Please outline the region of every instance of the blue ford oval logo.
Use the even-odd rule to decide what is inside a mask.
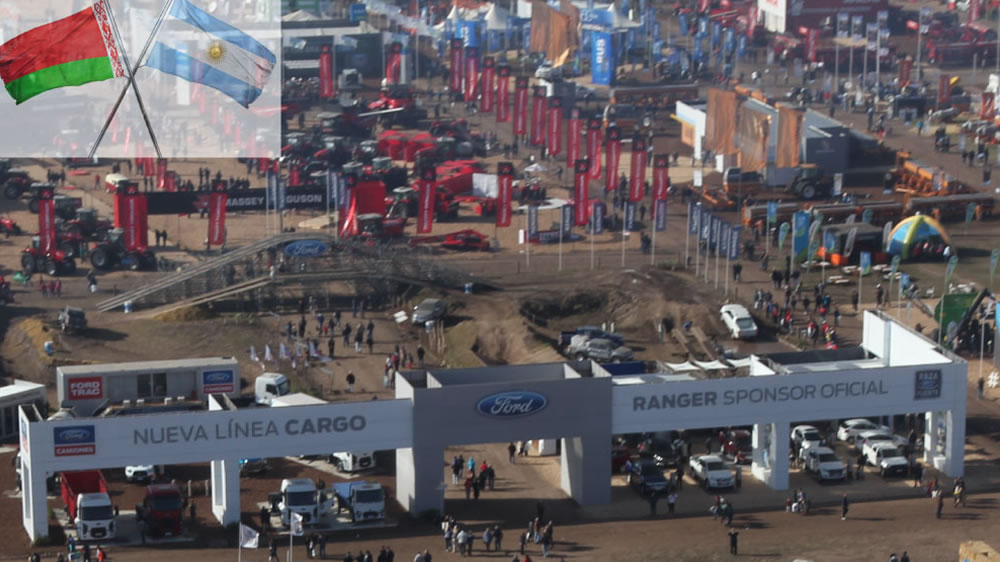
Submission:
[[[324,242],[320,240],[300,240],[288,244],[284,249],[284,255],[291,257],[318,257],[326,254],[329,250],[329,246]]]
[[[508,391],[487,396],[479,400],[476,406],[476,410],[483,415],[499,417],[517,417],[530,415],[539,412],[547,406],[547,398],[539,393],[527,391]]]

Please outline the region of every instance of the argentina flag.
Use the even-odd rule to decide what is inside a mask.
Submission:
[[[200,83],[213,88],[231,97],[245,107],[254,102],[261,94],[276,63],[275,55],[251,36],[205,12],[187,0],[174,0],[146,60],[147,66],[192,82]]]

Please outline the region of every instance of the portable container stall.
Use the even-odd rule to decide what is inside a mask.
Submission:
[[[14,379],[12,384],[0,387],[0,440],[6,440],[19,434],[17,407],[24,404],[35,404],[42,415],[47,415],[47,403],[45,385]]]
[[[57,388],[60,407],[71,408],[77,416],[90,416],[104,403],[119,404],[125,401],[159,401],[168,397],[201,400],[210,394],[223,394],[236,398],[240,392],[240,375],[238,361],[232,357],[216,357],[174,360],[134,362],[57,367]]]

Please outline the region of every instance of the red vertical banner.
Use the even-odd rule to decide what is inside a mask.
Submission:
[[[136,232],[136,237],[137,247],[144,249],[148,247],[148,200],[145,195],[140,194],[135,197],[138,201],[137,209],[138,209]]]
[[[710,0],[698,0],[697,11],[699,14],[703,14],[709,11],[710,5]]]
[[[545,87],[535,86],[532,98],[532,117],[530,141],[532,145],[543,145],[545,142],[545,95],[546,91]]]
[[[144,160],[144,175],[150,177],[154,177],[156,174],[156,170],[155,161],[153,157],[145,157]]]
[[[567,130],[567,167],[574,165],[575,161],[581,158],[580,151],[580,142],[581,124],[579,108],[573,107],[570,112],[570,118]]]
[[[748,13],[747,36],[750,43],[753,43],[754,33],[757,25],[757,21],[759,16],[758,7],[755,3],[750,8]]]
[[[331,50],[329,45],[323,45],[319,57],[319,74],[320,96],[325,99],[330,99],[334,97],[332,55]]]
[[[588,120],[587,131],[587,158],[590,162],[589,171],[590,177],[595,180],[600,178],[600,173],[601,167],[600,163],[601,155],[601,131],[602,123],[600,118],[593,117]]]
[[[981,10],[981,4],[980,0],[970,0],[969,5],[969,24],[979,19]]]
[[[905,58],[899,62],[899,82],[900,86],[906,86],[910,84],[911,78],[911,74],[913,63],[913,58]]]
[[[172,192],[177,191],[177,178],[176,173],[170,173],[166,175],[165,185],[164,190]]]
[[[258,163],[257,170],[258,174],[262,175],[267,172],[268,164],[268,158],[258,158]]]
[[[992,121],[995,111],[995,95],[991,92],[983,92],[981,100],[980,119]]]
[[[50,188],[45,188],[39,191],[38,211],[39,223],[39,250],[43,253],[48,253],[56,250],[56,232],[55,219],[54,194]]]
[[[950,75],[944,74],[939,75],[939,83],[937,100],[939,107],[946,105],[950,101],[951,95],[951,79]]]
[[[621,147],[621,130],[616,126],[609,126],[606,131],[607,140],[606,173],[606,190],[611,191],[616,190],[618,186],[617,181],[617,175],[620,157]]]
[[[417,233],[427,233],[431,232],[433,225],[435,201],[436,177],[436,170],[434,166],[428,165],[421,169],[417,187],[418,191],[418,206],[417,229]]]
[[[630,187],[629,196],[629,201],[634,202],[642,201],[644,194],[644,183],[646,170],[647,152],[647,142],[645,138],[637,134],[633,139],[632,148]]]
[[[126,192],[122,200],[124,204],[125,210],[122,216],[123,239],[126,250],[131,250],[137,247],[139,242],[139,236],[138,232],[142,213],[140,197],[138,190],[138,185],[134,183],[128,183],[125,188]]]
[[[510,116],[509,97],[509,89],[510,67],[507,65],[500,65],[497,69],[497,77],[498,75],[496,94],[496,122],[500,123],[509,121]]]
[[[515,83],[515,95],[513,115],[513,131],[515,135],[523,135],[527,133],[527,116],[528,94],[528,77],[517,77]]]
[[[481,97],[480,112],[493,112],[493,107],[494,95],[495,91],[494,84],[495,62],[493,57],[488,56],[483,59],[483,67],[481,75]]]
[[[166,187],[166,183],[167,161],[166,159],[161,158],[156,161],[156,172],[157,188],[163,191]]]
[[[225,229],[226,207],[227,195],[224,185],[220,182],[214,186],[213,192],[209,195],[208,208],[209,221],[208,230],[208,244],[214,246],[220,246],[225,243],[226,234]]]
[[[576,226],[583,226],[587,224],[589,218],[588,213],[589,207],[588,203],[589,199],[589,165],[587,160],[583,159],[577,159],[574,164],[574,198],[575,202],[574,211],[574,221]]]
[[[806,43],[807,50],[807,60],[811,62],[817,62],[817,45],[819,38],[819,29],[807,29],[807,45]]]
[[[665,154],[661,154],[654,157],[653,172],[653,200],[667,200],[670,184],[669,175],[669,156]]]
[[[389,45],[389,54],[386,60],[385,77],[386,83],[390,85],[395,85],[400,83],[401,73],[402,44],[396,40]]]
[[[547,139],[546,144],[550,156],[557,156],[561,151],[562,129],[562,122],[563,118],[562,109],[562,99],[556,96],[548,97]]]
[[[510,226],[512,217],[512,199],[513,189],[514,167],[512,163],[508,162],[498,162],[497,187],[497,199],[496,222],[496,227],[506,227]]]
[[[292,163],[289,168],[289,187],[296,187],[301,185],[301,175],[300,166],[296,163]]]
[[[464,82],[464,98],[467,103],[475,100],[477,96],[477,83],[479,76],[479,52],[477,47],[466,46],[464,50],[465,57]]]
[[[454,94],[461,93],[462,89],[463,51],[463,43],[461,39],[452,39],[450,45],[450,64],[449,87],[450,91]]]

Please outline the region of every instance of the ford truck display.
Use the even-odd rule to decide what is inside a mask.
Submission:
[[[272,513],[277,512],[280,516],[283,525],[289,526],[291,513],[295,512],[302,516],[304,525],[313,525],[328,512],[333,504],[333,499],[327,491],[319,491],[314,482],[308,478],[291,478],[282,480],[280,492],[269,494],[269,501],[272,507]]]
[[[159,537],[170,535],[179,536],[182,531],[183,507],[183,499],[179,487],[172,484],[152,484],[146,487],[145,496],[142,504],[136,505],[136,513],[148,536]]]
[[[75,526],[79,540],[107,540],[115,538],[115,511],[110,499],[105,478],[99,470],[64,472],[60,475],[62,498],[71,521]]]
[[[385,519],[385,491],[379,483],[365,481],[334,484],[333,488],[337,502],[338,515],[342,509],[347,509],[353,523]]]

